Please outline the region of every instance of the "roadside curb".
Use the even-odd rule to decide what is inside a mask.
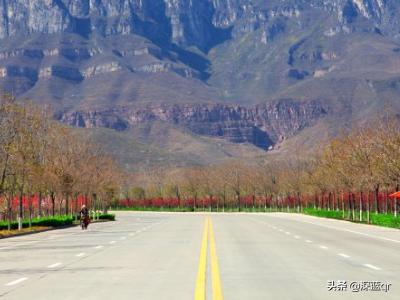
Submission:
[[[50,231],[61,229],[65,229],[75,227],[79,225],[73,224],[73,225],[69,225],[57,227],[53,227],[37,230],[32,231],[28,232],[17,233],[9,236],[0,237],[0,240],[5,239],[17,237],[34,234]]]
[[[17,233],[9,236],[0,237],[0,240],[5,239],[17,237],[34,234],[50,231],[62,229],[65,229],[80,226],[80,224],[73,224],[71,225],[61,226],[57,227],[53,227],[37,230],[32,231],[28,232]],[[92,221],[91,224],[111,222],[113,222],[114,221],[108,220],[95,220],[97,221]]]

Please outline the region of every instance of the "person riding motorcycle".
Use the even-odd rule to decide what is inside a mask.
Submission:
[[[81,223],[82,229],[87,229],[88,226],[90,221],[89,212],[88,208],[84,205],[82,205],[80,212]]]

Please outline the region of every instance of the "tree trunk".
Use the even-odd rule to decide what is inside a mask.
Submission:
[[[367,222],[369,225],[370,221],[370,194],[368,191],[367,198],[367,209],[366,207],[367,211]]]
[[[375,212],[377,213],[381,213],[381,211],[379,203],[379,192],[380,186],[381,185],[377,184],[375,190],[374,200]]]
[[[20,190],[19,200],[19,204],[18,219],[18,230],[22,230],[23,211],[23,189]]]
[[[267,210],[267,201],[268,197],[265,193],[264,198],[265,196],[264,207],[264,212],[268,211]]]
[[[65,206],[65,215],[68,215],[69,213],[69,195],[70,194],[66,193],[66,196],[65,201],[66,199]]]
[[[301,207],[301,201],[300,192],[298,192],[297,195],[297,212],[300,213]]]
[[[8,224],[8,230],[11,230],[12,216],[12,201],[14,196],[12,192],[7,200],[7,204],[8,222],[7,226]]]
[[[222,211],[225,212],[225,208],[226,198],[226,193],[224,190],[223,199],[223,206]]]
[[[388,214],[388,194],[386,191],[385,196],[385,214]]]
[[[42,193],[40,190],[38,197],[38,218],[41,218],[42,216]]]
[[[33,201],[32,197],[29,192],[28,195],[29,199],[28,197],[29,209],[29,227],[32,227],[32,221],[33,209],[33,205],[32,201]]]
[[[363,194],[361,191],[359,201],[359,221],[362,222],[362,216],[363,206],[362,208],[363,202],[362,204],[363,200]]]
[[[54,218],[55,214],[55,193],[53,192],[51,192],[51,196],[52,210],[52,215]]]
[[[345,211],[344,200],[344,196],[342,191],[341,194],[341,198],[342,214],[342,218],[345,219]]]
[[[9,154],[7,154],[5,159],[4,162],[4,167],[2,171],[2,174],[0,182],[0,195],[2,195],[4,191],[4,186],[6,177],[7,167],[8,169]]]

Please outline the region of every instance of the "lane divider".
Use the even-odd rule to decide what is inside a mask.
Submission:
[[[51,265],[48,266],[47,268],[53,269],[51,268],[56,268],[62,265],[62,263],[60,262],[56,262],[58,263],[55,263]]]
[[[350,258],[350,256],[346,254],[342,253],[338,253],[338,255],[344,258]]]
[[[24,278],[20,278],[18,279],[13,281],[6,284],[4,285],[7,286],[12,286],[20,283],[28,279],[27,277],[22,277]]]
[[[382,269],[378,267],[370,264],[364,264],[365,267],[375,270],[380,270]]]
[[[206,300],[207,260],[207,256],[208,246],[209,244],[210,256],[211,277],[212,297],[213,300],[223,300],[222,286],[221,283],[219,267],[214,232],[212,223],[211,218],[207,217],[205,220],[202,240],[199,260],[199,264],[197,277],[196,282],[195,295],[194,300]]]

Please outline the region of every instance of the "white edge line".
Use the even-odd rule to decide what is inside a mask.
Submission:
[[[364,236],[372,238],[377,239],[394,242],[396,243],[400,243],[400,240],[397,240],[384,237],[380,237],[372,235],[365,233],[360,232],[348,229],[344,229],[332,226],[322,224],[318,224],[310,221],[305,221],[292,219],[298,222],[306,223],[311,224],[317,226],[328,228],[340,231],[348,232]]]
[[[27,277],[23,277],[21,278],[20,278],[11,282],[10,282],[4,285],[7,286],[12,286],[22,282],[28,279]]]
[[[81,257],[85,255],[87,253],[81,252],[83,253],[80,253],[75,256],[80,257]]]

